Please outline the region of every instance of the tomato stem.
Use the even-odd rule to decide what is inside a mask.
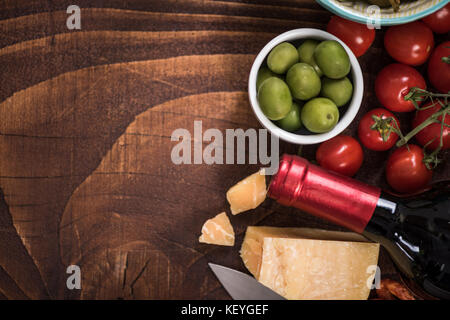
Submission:
[[[443,131],[446,113],[444,113],[442,117],[441,124],[440,137],[440,141],[439,145],[432,153],[428,154],[425,152],[427,146],[432,143],[435,139],[430,140],[424,147],[424,157],[422,161],[429,170],[431,170],[437,166],[440,162],[442,162],[438,157],[438,153],[439,153],[443,146]]]
[[[441,58],[441,61],[445,63],[450,64],[450,56],[445,56]]]
[[[370,127],[373,131],[374,130],[378,131],[383,141],[386,142],[389,138],[390,134],[393,132],[397,134],[398,136],[403,137],[403,136],[399,127],[398,126],[397,121],[392,117],[383,118],[383,115],[379,116],[375,115],[372,115],[372,120],[373,118],[374,124]]]
[[[412,87],[408,93],[404,96],[404,100],[407,101],[411,101],[417,110],[421,110],[419,107],[418,102],[422,102],[428,99],[432,100],[433,102],[433,98],[444,98],[445,100],[445,104],[447,104],[447,100],[450,96],[450,94],[446,93],[447,94],[433,93],[428,91],[417,87]]]
[[[419,132],[429,125],[437,122],[441,123],[445,120],[444,119],[446,114],[450,114],[450,105],[447,105],[445,108],[433,114],[407,134],[407,135],[403,137],[397,142],[396,147],[400,147],[404,145],[413,137]],[[439,122],[437,119],[441,116],[443,116],[443,120]],[[441,124],[442,131],[443,129],[443,124]],[[442,139],[442,133],[441,135],[441,141]]]
[[[450,113],[450,105],[448,101],[450,94],[433,93],[417,87],[412,87],[404,99],[413,103],[417,110],[423,110],[434,107],[438,103],[441,107],[438,111],[434,113],[411,131],[406,136],[402,136],[396,144],[398,148],[408,143],[409,140],[422,130],[431,124],[436,123],[441,123],[440,143],[438,148],[431,153],[432,154],[425,155],[424,162],[427,166],[428,169],[432,163],[435,167],[439,162],[437,155],[443,146],[443,130],[445,125],[445,116]],[[429,107],[419,108],[419,107],[417,102],[426,100],[429,99],[433,102]],[[437,98],[443,98],[444,102],[439,100],[435,101],[433,100]],[[427,143],[425,147],[430,143],[436,139],[433,139]],[[441,122],[437,119],[442,116]]]
[[[436,123],[440,123],[440,131],[439,144],[437,148],[429,154],[426,152],[426,148],[438,138],[437,136],[426,143],[423,149],[424,157],[422,161],[429,170],[431,170],[437,166],[441,161],[438,157],[438,154],[441,150],[443,146],[443,128],[448,126],[445,122],[446,115],[450,115],[450,105],[449,100],[450,94],[441,94],[429,92],[421,88],[413,87],[404,98],[407,101],[411,101],[417,110],[424,110],[435,107],[437,102],[440,106],[439,110],[435,112],[405,136],[400,139],[395,146],[400,147],[408,143],[409,140],[422,130],[431,124]],[[430,99],[432,103],[428,107],[419,108],[418,103],[426,100]],[[444,58],[450,58],[450,57],[444,57],[443,61],[449,64],[449,61],[444,61]],[[441,120],[437,119],[442,116]],[[443,102],[439,99],[445,100]]]

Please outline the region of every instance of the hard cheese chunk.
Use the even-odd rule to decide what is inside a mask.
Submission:
[[[255,278],[258,279],[261,265],[263,246],[263,241],[265,237],[274,238],[301,238],[314,239],[331,240],[354,241],[360,241],[364,242],[368,240],[359,234],[348,232],[341,232],[318,229],[306,228],[285,228],[275,227],[253,226],[247,227],[247,229],[240,253],[243,261],[248,270],[252,273]]]
[[[235,215],[242,212],[256,208],[258,206],[265,200],[267,191],[266,190],[266,186],[264,170],[262,170],[239,182],[235,185],[229,189],[226,195],[228,201],[230,205],[231,213]]]
[[[379,249],[379,244],[371,243],[304,239],[274,238],[264,238],[262,260],[259,281],[286,298],[291,299],[321,300],[325,299],[342,300],[359,300],[368,298],[370,291],[367,282],[373,274],[369,267],[377,265]]]
[[[228,217],[224,211],[213,218],[206,221],[202,228],[202,234],[199,238],[199,242],[210,244],[222,245],[227,246],[234,246],[235,234],[232,226]]]

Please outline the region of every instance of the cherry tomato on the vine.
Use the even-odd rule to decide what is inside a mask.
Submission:
[[[423,64],[427,60],[430,55],[434,45],[434,39],[432,31],[427,25],[420,21],[415,21],[410,23],[393,26],[388,29],[384,38],[384,45],[389,55],[399,62],[410,65],[415,66]]]
[[[357,58],[366,52],[373,42],[375,37],[375,29],[370,29],[364,24],[362,24],[345,19],[338,16],[332,16],[327,26],[327,31],[342,40],[352,51]]]
[[[428,76],[429,80],[433,87],[434,87],[442,93],[446,93],[450,91],[450,41],[446,41],[435,48],[429,60],[428,67]]]
[[[404,99],[404,98],[409,92],[412,87],[417,87],[426,90],[426,84],[424,79],[418,71],[412,67],[402,64],[394,63],[383,68],[378,74],[375,81],[375,92],[378,99],[383,106],[388,109],[395,112],[406,112],[415,110],[413,103]]]
[[[443,145],[441,150],[445,150],[450,148],[450,114],[446,114],[444,122],[448,126],[441,126],[442,116],[441,116],[436,119],[439,122],[433,122],[418,132],[415,136],[416,140],[423,146],[425,146],[430,150],[434,150],[439,147],[441,134],[442,129],[442,133]],[[423,106],[416,114],[412,122],[413,128],[415,128],[426,120],[433,114],[441,110],[441,106],[438,101],[430,102]]]
[[[412,193],[421,189],[430,183],[432,176],[432,170],[429,170],[423,162],[424,156],[423,150],[418,145],[408,144],[397,149],[389,156],[386,168],[386,176],[388,184],[395,190],[402,193]]]
[[[450,3],[448,3],[448,4],[439,10],[429,15],[421,20],[431,28],[433,32],[440,34],[442,34],[450,32]]]
[[[350,136],[344,135],[340,135],[322,143],[317,150],[316,155],[316,159],[320,166],[326,169],[348,176],[353,176],[358,171],[362,164],[363,160],[363,152],[361,147],[357,140]]]
[[[378,151],[384,151],[390,149],[396,142],[398,138],[396,131],[399,127],[399,120],[389,111],[382,108],[376,108],[365,114],[359,123],[358,130],[358,137],[362,144],[368,149]]]

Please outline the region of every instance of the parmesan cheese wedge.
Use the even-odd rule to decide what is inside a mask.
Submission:
[[[377,265],[379,249],[379,244],[373,243],[338,241],[303,239],[275,238],[264,238],[262,259],[259,277],[260,282],[288,299],[315,300],[362,300],[368,298],[373,277],[372,267]]]
[[[232,226],[228,217],[224,211],[213,218],[206,221],[202,228],[202,234],[199,238],[199,242],[203,243],[220,245],[227,246],[234,246],[235,234]]]
[[[304,238],[311,239],[334,240],[362,242],[367,242],[367,239],[360,235],[352,232],[341,232],[318,229],[306,228],[284,228],[276,227],[254,226],[248,226],[246,233],[240,252],[241,257],[246,267],[257,280],[260,272],[262,258],[263,246],[263,241],[265,237],[274,238],[293,238],[299,239]]]
[[[264,168],[260,172],[255,173],[239,182],[228,190],[226,197],[230,205],[231,213],[235,215],[248,210],[254,209],[257,207],[265,200],[267,191],[266,186]]]

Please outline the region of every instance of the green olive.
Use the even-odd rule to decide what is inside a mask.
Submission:
[[[256,85],[257,91],[258,91],[262,83],[267,79],[271,77],[280,77],[280,76],[271,71],[269,68],[264,66],[259,69],[257,76]]]
[[[339,119],[339,112],[337,107],[334,102],[327,98],[318,97],[320,98],[315,98],[307,102],[303,107],[301,113],[301,119],[304,126],[310,131],[316,133],[324,133],[329,131],[333,129],[337,123]]]
[[[298,62],[298,53],[295,47],[291,44],[287,42],[283,42],[272,49],[272,50],[268,56],[267,61],[268,66],[271,71],[277,74],[282,74],[286,72],[292,65]]]
[[[290,89],[292,94],[296,99],[303,100],[308,100],[316,96],[320,93],[321,86],[321,82],[319,77],[315,71],[313,67],[308,64],[304,63],[297,63],[292,66],[288,71],[286,77],[286,81]]]
[[[271,120],[279,120],[283,118],[288,114],[291,109],[292,105],[292,97],[289,88],[285,82],[277,77],[270,77],[262,83],[258,93],[258,99],[261,109],[266,116]]]
[[[349,57],[347,53],[343,47],[338,41],[332,40],[327,40],[321,42],[316,48],[314,52],[314,57],[317,64],[320,68],[325,76],[332,79],[339,79],[345,77],[349,73],[351,66]]]
[[[299,46],[297,50],[299,55],[299,61],[302,62],[306,63],[312,66],[319,76],[319,77],[323,75],[323,74],[319,67],[315,61],[314,56],[314,51],[316,47],[319,43],[319,41],[315,40],[306,40]]]
[[[300,106],[297,102],[293,102],[292,107],[290,111],[285,117],[278,121],[277,120],[277,125],[281,128],[287,131],[293,132],[296,131],[301,128],[302,122],[301,124],[300,113]]]
[[[349,102],[352,96],[353,91],[353,87],[351,81],[346,77],[339,79],[331,79],[324,77],[322,79],[322,87],[320,95],[327,98],[331,99],[339,108]]]

